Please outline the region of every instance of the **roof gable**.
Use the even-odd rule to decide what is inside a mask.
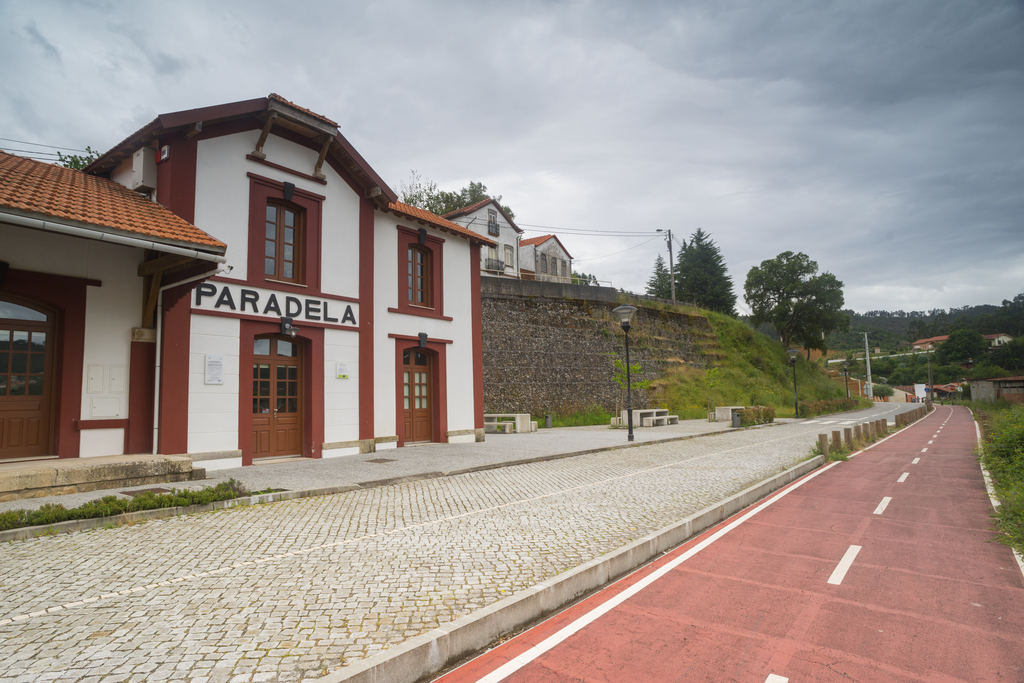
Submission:
[[[567,256],[570,259],[574,259],[558,238],[554,235],[543,235],[545,236],[536,237],[523,240],[520,242],[520,246],[539,246],[550,240],[555,240],[561,249]]]
[[[207,251],[223,253],[226,245],[162,206],[114,182],[82,172],[0,152],[0,206],[19,212],[101,227],[170,244],[186,244]]]
[[[160,115],[106,152],[89,165],[84,171],[93,174],[104,174],[109,172],[138,148],[149,144],[167,133],[181,131],[195,124],[210,124],[252,117],[264,123],[273,113],[276,117],[274,125],[283,127],[320,144],[327,136],[331,140],[329,154],[351,173],[358,183],[368,192],[374,188],[380,188],[377,201],[382,207],[398,199],[397,194],[384,182],[340,132],[336,122],[300,106],[272,92],[267,97],[175,112]]]
[[[449,220],[418,207],[400,202],[390,202],[388,206],[389,210],[396,214],[413,219],[441,230],[467,239],[489,245],[496,245],[494,241]]]
[[[491,204],[510,226],[518,233],[522,233],[524,231],[518,227],[510,216],[505,211],[497,201],[492,198],[485,198],[485,199],[463,208],[444,214],[443,217],[449,220],[469,215]]]

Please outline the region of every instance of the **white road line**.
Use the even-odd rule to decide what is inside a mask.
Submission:
[[[918,458],[915,458],[912,462],[912,464],[918,464],[920,460],[919,456]]]
[[[920,451],[923,453],[928,451],[928,449],[929,448],[925,447]]]
[[[891,500],[891,497],[883,497],[883,498],[874,511],[873,514],[877,515],[881,515],[884,511]]]
[[[478,683],[497,683],[570,637],[629,599],[686,561],[747,520],[817,476],[832,468],[837,462],[819,469],[785,489],[778,495],[766,501],[710,536],[635,584],[563,628],[540,643],[506,663],[483,678],[479,679]]]
[[[853,562],[862,547],[855,545],[851,545],[826,583],[834,585],[840,585]]]
[[[928,443],[929,445],[932,444],[933,444],[933,442],[931,439]]]
[[[790,679],[774,674],[769,674],[764,683],[788,683]]]
[[[898,483],[902,483],[906,480],[909,475],[909,473],[905,472],[898,478]]]

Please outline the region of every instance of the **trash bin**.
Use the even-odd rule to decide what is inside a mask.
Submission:
[[[741,427],[741,411],[735,410],[732,413],[732,427],[737,428]]]
[[[545,416],[545,428],[552,428],[553,426],[553,419],[552,415],[548,414],[546,415]]]

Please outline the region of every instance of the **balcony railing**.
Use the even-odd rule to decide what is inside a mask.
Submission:
[[[505,268],[505,262],[499,259],[486,258],[484,262],[484,270],[491,271],[504,272]]]

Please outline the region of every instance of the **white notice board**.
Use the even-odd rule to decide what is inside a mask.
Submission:
[[[207,354],[205,357],[205,384],[210,385],[223,385],[224,381],[224,368],[223,355],[215,354]]]

